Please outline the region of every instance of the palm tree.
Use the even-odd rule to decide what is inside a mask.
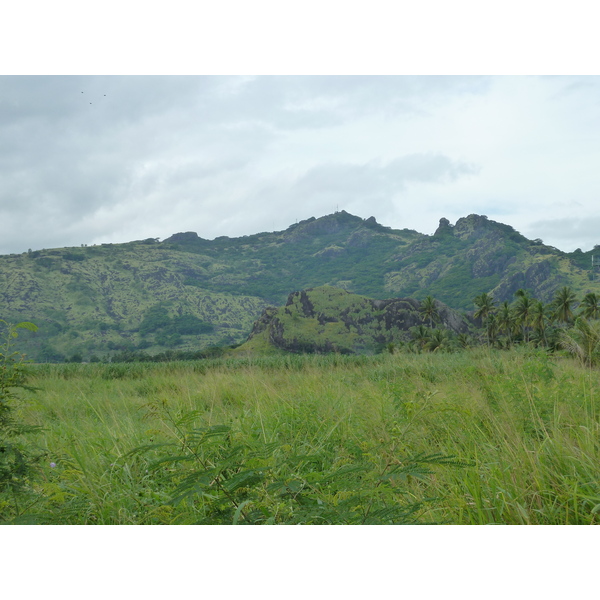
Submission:
[[[473,301],[478,308],[474,315],[475,318],[481,318],[482,325],[486,325],[487,331],[487,342],[489,347],[490,341],[489,328],[487,328],[489,315],[495,310],[495,302],[492,296],[486,293],[482,293],[481,295],[476,297]]]
[[[597,363],[600,359],[600,321],[590,322],[579,316],[575,322],[574,327],[566,331],[561,331],[560,340],[559,345],[578,358],[586,365],[591,366]]]
[[[425,318],[429,319],[429,324],[430,328],[433,328],[433,322],[439,320],[439,313],[434,299],[430,294],[422,301],[420,309],[420,314]]]
[[[559,322],[568,323],[572,322],[574,317],[572,309],[572,305],[576,302],[576,297],[573,291],[569,287],[565,286],[557,292],[552,303],[555,310],[555,317]]]
[[[478,296],[473,300],[474,304],[479,308],[474,314],[474,318],[482,318],[482,323],[486,320],[488,315],[495,309],[495,302],[493,298],[490,294],[484,293]]]
[[[459,333],[457,336],[457,340],[460,346],[465,349],[470,347],[471,345],[471,340],[469,336],[465,333]]]
[[[487,329],[488,345],[496,342],[499,329],[499,325],[496,313],[489,313],[487,320]]]
[[[600,298],[596,293],[590,292],[586,294],[581,303],[580,308],[582,308],[582,316],[588,319],[598,319],[600,316]]]
[[[504,331],[508,336],[509,345],[512,345],[512,335],[513,329],[515,325],[515,317],[513,311],[509,305],[508,301],[504,301],[501,306],[498,313],[497,320],[498,327],[500,331]]]
[[[431,334],[428,341],[425,345],[425,349],[431,352],[436,352],[443,351],[448,349],[450,345],[449,335],[447,330],[443,329],[435,329]]]
[[[530,324],[534,305],[534,300],[527,294],[519,296],[515,305],[515,314],[517,322],[520,324],[523,330],[523,336],[526,343],[529,341],[529,332],[528,328]]]
[[[546,322],[548,317],[547,312],[547,308],[540,300],[535,300],[532,308],[530,322],[536,332],[541,338],[545,346],[547,345],[547,341],[545,331]]]
[[[417,349],[422,350],[428,342],[430,336],[431,330],[423,325],[420,325],[409,328],[413,339],[413,343]]]

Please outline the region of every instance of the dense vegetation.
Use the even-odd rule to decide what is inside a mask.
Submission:
[[[20,354],[10,351],[18,330],[3,323],[6,334],[0,376],[0,518],[5,522],[70,523],[340,524],[471,523],[592,524],[600,511],[599,460],[600,386],[595,367],[600,361],[600,298],[589,292],[577,306],[575,294],[565,286],[547,306],[518,289],[514,302],[498,306],[490,294],[482,294],[473,299],[483,328],[475,335],[457,335],[439,327],[439,304],[430,296],[420,303],[420,316],[430,324],[411,328],[409,342],[388,345],[387,352],[378,355],[306,354],[225,358],[221,349],[192,357],[196,361],[157,363],[30,365],[28,375]],[[153,327],[166,327],[174,322],[152,312]],[[34,330],[32,323],[21,323],[19,329]]]
[[[496,302],[491,294],[483,293],[473,299],[475,311],[467,318],[429,296],[419,302],[409,299],[380,302],[325,286],[290,295],[286,306],[270,310],[256,325],[248,341],[229,353],[234,355],[275,353],[283,351],[306,352],[376,353],[384,351],[431,352],[450,352],[482,344],[500,349],[509,349],[518,345],[527,345],[553,352],[564,347],[587,363],[594,364],[598,360],[600,296],[590,291],[580,300],[569,287],[562,287],[548,304],[534,298],[528,290],[517,289],[513,302]]]
[[[69,524],[282,523],[432,523],[597,524],[600,507],[600,457],[599,452],[600,386],[596,371],[568,357],[526,347],[502,351],[482,346],[454,353],[401,353],[370,356],[313,355],[153,364],[40,365],[30,368],[30,383],[37,391],[20,391],[19,420],[42,430],[26,435],[45,455],[37,470],[29,476],[30,502],[20,503],[7,493],[0,494],[0,516],[6,521]]]
[[[5,523],[84,524],[341,524],[470,523],[593,524],[600,510],[599,428],[600,296],[593,273],[579,270],[586,257],[579,250],[574,258],[522,237],[510,227],[473,215],[452,226],[443,219],[435,236],[392,230],[341,212],[326,218],[300,223],[281,233],[208,241],[191,234],[178,234],[161,244],[152,239],[118,248],[100,247],[26,253],[1,270],[0,345],[0,521]],[[382,291],[413,291],[415,298],[372,300]],[[286,299],[286,305],[264,311],[247,342],[240,345],[268,301]],[[28,364],[20,349],[29,351],[38,364]],[[315,287],[287,295],[291,288]]]
[[[529,241],[509,226],[472,214],[452,226],[443,218],[436,233],[430,237],[407,229],[395,230],[380,225],[372,218],[364,220],[343,211],[294,224],[285,231],[206,241],[193,233],[176,234],[161,243],[152,238],[128,243],[41,250],[0,257],[0,317],[10,322],[31,321],[38,325],[38,332],[24,332],[21,344],[30,357],[41,362],[88,361],[141,352],[149,356],[171,352],[195,352],[244,342],[266,306],[283,304],[290,292],[329,284],[371,298],[411,297],[421,300],[430,295],[454,309],[471,311],[473,295],[493,294],[498,302],[511,301],[518,288],[530,289],[533,295],[548,304],[558,288],[568,286],[581,298],[588,292],[600,293],[600,286],[590,268],[593,251],[566,254],[537,240]]]

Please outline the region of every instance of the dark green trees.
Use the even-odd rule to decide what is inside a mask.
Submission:
[[[539,338],[543,341],[544,345],[547,345],[546,329],[549,317],[547,307],[540,300],[534,300],[530,318],[530,323]]]
[[[477,297],[473,301],[477,309],[473,315],[477,318],[481,318],[486,330],[488,344],[497,343],[501,346],[511,347],[514,342],[521,340],[528,344],[532,340],[537,344],[547,346],[548,342],[547,332],[552,316],[549,306],[531,296],[529,292],[520,288],[515,294],[515,301],[512,305],[505,300],[497,310],[490,294],[483,294]]]
[[[561,331],[560,340],[560,346],[568,351],[574,356],[581,360],[584,365],[591,366],[596,365],[600,360],[600,321],[595,321],[591,322],[582,317],[578,317],[573,327],[567,330]]]
[[[569,287],[565,286],[558,291],[555,296],[552,305],[554,309],[555,318],[558,322],[567,324],[572,323],[574,318],[573,307],[576,301],[576,297],[573,291]]]
[[[581,303],[580,307],[582,310],[582,316],[588,319],[598,319],[600,316],[600,299],[597,294],[591,292],[586,294]]]
[[[507,301],[504,301],[500,307],[497,317],[497,323],[499,332],[504,333],[507,337],[509,347],[512,346],[514,330],[516,326],[516,318],[511,307]]]
[[[534,300],[526,293],[518,295],[514,309],[514,313],[517,321],[521,326],[525,342],[529,342],[529,327],[531,324],[531,320],[534,308]]]
[[[157,335],[157,341],[163,345],[170,347],[178,344],[177,340],[181,341],[181,335],[199,335],[212,332],[215,327],[211,324],[203,321],[196,316],[187,314],[176,316],[172,318],[169,315],[167,309],[160,305],[158,305],[149,309],[145,314],[139,326],[139,330],[142,335],[147,335],[153,333]]]
[[[474,318],[480,318],[483,324],[486,328],[488,346],[491,340],[492,329],[497,329],[495,325],[490,322],[490,315],[495,311],[495,302],[493,298],[490,294],[484,293],[474,299],[474,304],[478,307],[474,314]]]

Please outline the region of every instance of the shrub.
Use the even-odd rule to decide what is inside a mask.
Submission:
[[[24,355],[11,351],[19,327],[35,332],[37,328],[33,323],[23,322],[13,326],[4,320],[0,320],[0,325],[4,329],[0,349],[0,522],[13,521],[24,513],[30,507],[25,505],[36,499],[29,482],[34,476],[34,466],[41,456],[33,456],[30,444],[24,439],[25,435],[41,429],[21,423],[15,417],[15,410],[18,397],[16,389],[27,389],[26,382],[27,377],[24,365]]]

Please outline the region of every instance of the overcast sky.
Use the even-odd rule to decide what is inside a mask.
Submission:
[[[341,209],[364,218],[373,216],[384,225],[432,234],[442,216],[453,222],[473,212],[511,225],[523,234],[567,251],[600,245],[600,77],[352,76],[0,76],[0,253],[168,236],[179,231],[196,231],[201,237],[234,236],[284,229],[297,220],[326,215]]]

